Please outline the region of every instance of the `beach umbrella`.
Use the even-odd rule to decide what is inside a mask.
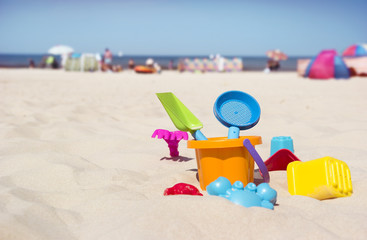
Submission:
[[[342,55],[345,56],[350,56],[354,57],[363,56],[367,56],[367,44],[354,44],[345,49]]]
[[[306,69],[305,77],[308,77],[314,79],[345,78],[349,78],[350,74],[349,70],[342,57],[338,56],[336,50],[322,50],[317,56],[312,59]]]
[[[64,55],[74,52],[74,49],[68,46],[64,45],[57,45],[53,47],[48,50],[49,55],[50,54],[57,55]]]
[[[288,58],[288,56],[284,53],[278,49],[274,49],[276,50],[270,50],[266,52],[266,54],[268,57],[273,59],[277,61],[282,60],[287,60]]]

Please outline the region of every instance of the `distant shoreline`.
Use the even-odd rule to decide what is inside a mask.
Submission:
[[[128,63],[130,59],[133,59],[135,63],[135,66],[140,65],[145,65],[146,58],[152,58],[161,66],[162,70],[167,70],[171,64],[172,69],[177,69],[177,66],[180,60],[187,58],[193,59],[197,58],[201,59],[209,57],[207,56],[159,56],[141,55],[133,56],[125,55],[121,57],[114,56],[112,64],[122,66],[123,70],[128,69]],[[27,68],[30,60],[33,60],[36,66],[40,66],[39,65],[44,55],[40,54],[33,55],[31,54],[18,54],[14,55],[8,54],[0,54],[0,68]],[[262,71],[265,69],[268,59],[267,57],[249,56],[238,56],[236,57],[242,59],[244,71]],[[297,60],[305,57],[299,57],[289,57],[288,60],[280,62],[281,66],[280,71],[284,72],[291,71],[297,71]],[[232,59],[237,56],[224,56],[226,58]],[[60,63],[58,55],[57,58]]]
[[[63,70],[63,68],[52,69],[48,68],[39,68],[41,67],[29,68],[28,66],[24,65],[16,66],[12,66],[0,65],[0,69],[12,69],[27,70],[25,69],[34,70],[32,69],[41,70]],[[250,69],[246,69],[246,68],[239,72],[263,72],[263,70]],[[281,69],[275,72],[285,72],[283,73],[290,72],[297,72],[297,70]],[[167,68],[169,67],[162,67],[162,70],[165,71],[177,71],[177,67],[170,69]],[[123,71],[121,72],[128,71],[133,71],[127,68],[123,68]],[[64,71],[67,72],[79,72],[77,71]],[[184,72],[188,72],[190,71],[186,71]],[[209,70],[208,73],[210,73]],[[95,71],[98,72],[100,71]],[[227,72],[230,73],[232,72]],[[235,72],[234,70],[233,72]],[[215,71],[214,73],[216,73]],[[219,71],[218,73],[220,73]],[[224,73],[226,73],[225,71]],[[237,72],[238,74],[238,71]]]

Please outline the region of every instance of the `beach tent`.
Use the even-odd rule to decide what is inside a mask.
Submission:
[[[335,50],[323,50],[315,57],[311,60],[306,69],[305,76],[313,79],[345,78],[349,78],[350,76],[349,70],[343,59],[339,56]]]
[[[354,57],[367,56],[367,44],[354,44],[345,49],[342,55],[345,57]]]

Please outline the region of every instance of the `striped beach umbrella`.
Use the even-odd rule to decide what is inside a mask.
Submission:
[[[266,54],[268,57],[277,61],[283,60],[287,60],[288,58],[288,56],[284,53],[278,49],[274,49],[276,50],[270,50],[266,52]]]
[[[351,56],[355,57],[362,56],[367,56],[367,44],[354,44],[345,49],[342,55],[345,56]]]

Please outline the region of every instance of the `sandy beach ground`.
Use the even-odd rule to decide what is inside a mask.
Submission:
[[[0,69],[0,239],[84,239],[168,239],[366,239],[367,235],[367,93],[367,78],[355,77],[348,80],[332,80],[324,81],[304,79],[291,72],[265,74],[260,72],[194,74],[190,73],[164,72],[159,75],[139,75],[132,72],[112,73],[73,73],[60,71],[42,70]],[[260,122],[252,129],[241,131],[241,135],[259,135],[264,143],[255,147],[264,160],[270,156],[270,139],[275,136],[292,136],[296,156],[304,162],[330,155],[347,163],[351,171],[354,192],[352,196],[322,201],[307,197],[289,195],[286,171],[270,172],[271,180],[270,184],[278,193],[278,204],[273,211],[263,208],[246,208],[235,204],[223,198],[212,196],[201,190],[204,196],[163,196],[163,190],[180,182],[188,183],[200,188],[196,176],[197,167],[194,150],[186,148],[186,141],[181,141],[179,148],[180,158],[171,160],[167,145],[163,140],[151,138],[152,133],[159,128],[172,131],[176,129],[154,93],[172,91],[204,124],[202,131],[207,137],[227,137],[227,128],[219,123],[213,113],[213,105],[218,95],[229,90],[246,91],[258,100],[262,111]]]

